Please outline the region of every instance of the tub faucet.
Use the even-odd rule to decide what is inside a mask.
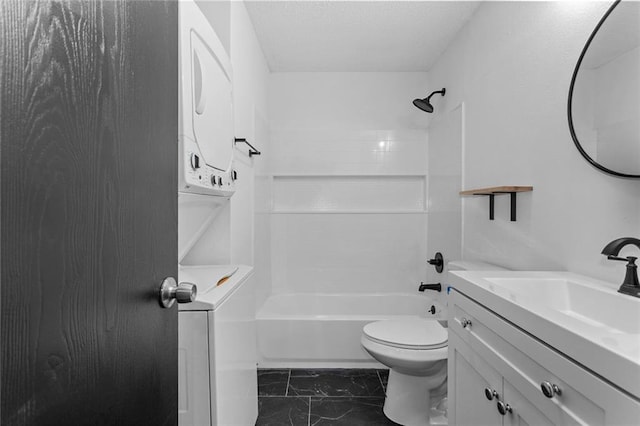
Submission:
[[[434,290],[440,292],[442,287],[440,283],[432,284],[426,284],[421,282],[418,291],[423,292],[426,290]]]
[[[638,257],[630,256],[625,258],[617,256],[622,248],[628,245],[636,245],[640,250],[640,239],[629,237],[624,237],[615,240],[606,245],[603,249],[601,253],[607,256],[607,259],[612,260],[628,262],[626,266],[626,274],[623,282],[618,291],[618,292],[636,297],[640,297],[640,283],[638,277],[637,266],[635,263]]]

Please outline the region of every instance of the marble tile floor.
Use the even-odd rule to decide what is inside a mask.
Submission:
[[[259,415],[255,426],[318,426],[322,425],[349,426],[397,425],[385,417],[382,411],[388,374],[388,370],[364,369],[258,369]]]

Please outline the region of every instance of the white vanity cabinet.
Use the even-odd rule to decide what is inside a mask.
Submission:
[[[622,390],[584,368],[576,361],[569,358],[535,338],[535,330],[523,330],[452,288],[449,299],[449,383],[449,425],[456,425],[617,425],[640,425],[640,402]],[[541,390],[544,383],[550,393],[547,397]]]

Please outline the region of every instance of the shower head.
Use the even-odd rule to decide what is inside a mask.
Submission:
[[[429,103],[428,97],[423,99],[414,99],[413,104],[418,108],[428,113],[432,113],[434,109],[433,110],[433,106]]]
[[[444,88],[439,91],[435,91],[433,92],[427,97],[423,99],[414,99],[413,104],[418,108],[428,113],[432,113],[434,109],[432,105],[430,103],[430,98],[435,94],[440,94],[443,96],[445,95],[446,89]]]

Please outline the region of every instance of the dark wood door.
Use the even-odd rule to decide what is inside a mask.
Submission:
[[[154,425],[177,424],[177,307],[162,309],[156,293],[164,276],[177,276],[177,182],[178,82],[177,3],[168,1],[88,0],[82,1],[0,0],[0,122],[1,334],[1,395],[0,420],[2,425]]]

